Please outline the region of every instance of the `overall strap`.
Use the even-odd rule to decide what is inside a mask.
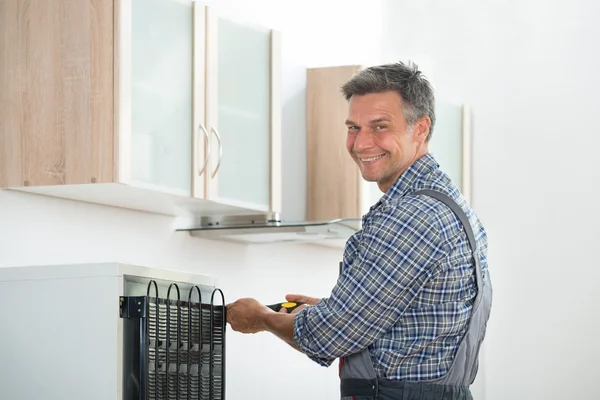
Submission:
[[[424,194],[434,198],[442,202],[450,208],[457,216],[461,222],[467,234],[471,249],[474,253],[477,247],[474,233],[468,219],[466,215],[460,206],[456,203],[454,199],[440,192],[433,190],[421,190],[414,193],[415,194]]]
[[[456,202],[454,199],[438,191],[432,190],[421,190],[413,193],[417,195],[421,194],[429,196],[440,201],[450,208],[459,219],[466,233],[472,251],[472,255],[475,262],[476,284],[477,282],[478,292],[475,302],[477,303],[483,288],[483,280],[479,260],[476,239],[472,228],[467,216],[460,206]]]

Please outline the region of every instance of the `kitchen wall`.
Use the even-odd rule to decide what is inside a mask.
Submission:
[[[596,119],[600,105],[600,58],[596,38],[600,37],[600,3],[593,0],[553,1],[531,0],[482,2],[474,0],[432,1],[385,0],[383,61],[411,59],[419,63],[432,79],[438,96],[450,101],[470,103],[473,111],[474,147],[473,152],[474,206],[488,229],[490,238],[490,266],[495,287],[495,296],[483,358],[485,372],[482,378],[486,400],[577,399],[596,399],[600,397],[597,384],[600,375],[597,363],[600,353],[600,323],[598,317],[600,268],[595,248],[600,237],[600,214],[597,210],[600,176],[598,153],[600,134]]]
[[[328,294],[336,279],[341,251],[314,245],[281,245],[250,247],[191,238],[187,234],[173,232],[176,227],[172,219],[162,216],[8,191],[0,191],[0,267],[42,264],[117,261],[162,268],[192,271],[217,276],[229,302],[240,297],[255,297],[266,303],[281,301],[287,292],[296,292],[319,296]],[[381,1],[371,1],[367,10],[361,1],[355,0],[340,2],[331,0],[285,1],[266,1],[223,0],[212,2],[235,16],[273,27],[282,32],[283,50],[283,101],[284,191],[283,218],[289,220],[303,219],[305,212],[305,74],[306,67],[351,63],[369,63],[378,61],[381,45]],[[337,364],[328,369],[322,368],[269,334],[243,335],[228,331],[227,398],[232,399],[332,399],[338,396]],[[357,29],[357,15],[368,20],[373,27]]]

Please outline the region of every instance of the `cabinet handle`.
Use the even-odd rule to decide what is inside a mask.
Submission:
[[[211,131],[214,132],[219,144],[219,156],[217,166],[211,177],[212,178],[214,178],[218,171],[220,167],[223,150],[221,139],[219,134],[217,130],[213,127],[211,127]]]
[[[198,176],[202,175],[205,170],[207,165],[210,158],[211,147],[209,135],[205,127],[201,124],[199,124],[199,127],[202,131],[203,132],[206,139],[208,149],[203,166],[201,167],[203,168],[198,169]],[[198,132],[197,137],[196,157],[198,161],[200,158],[199,154],[200,152],[200,136]]]

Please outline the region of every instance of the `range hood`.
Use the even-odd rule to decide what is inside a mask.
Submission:
[[[310,221],[288,222],[281,221],[278,213],[255,215],[217,216],[201,217],[197,226],[177,229],[177,231],[188,232],[192,236],[210,239],[240,243],[248,243],[258,244],[284,242],[318,242],[324,244],[330,244],[336,247],[342,245],[353,234],[361,229],[361,219],[355,218],[336,219],[328,221]]]

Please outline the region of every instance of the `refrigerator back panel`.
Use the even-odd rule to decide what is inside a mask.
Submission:
[[[153,280],[148,283],[145,296],[120,296],[120,314],[124,321],[123,330],[124,399],[147,400],[225,400],[225,340],[226,324],[225,301],[223,293],[220,289],[215,289],[207,296],[206,287],[191,286],[182,292],[177,283],[171,283],[164,294],[165,284],[159,285]]]

